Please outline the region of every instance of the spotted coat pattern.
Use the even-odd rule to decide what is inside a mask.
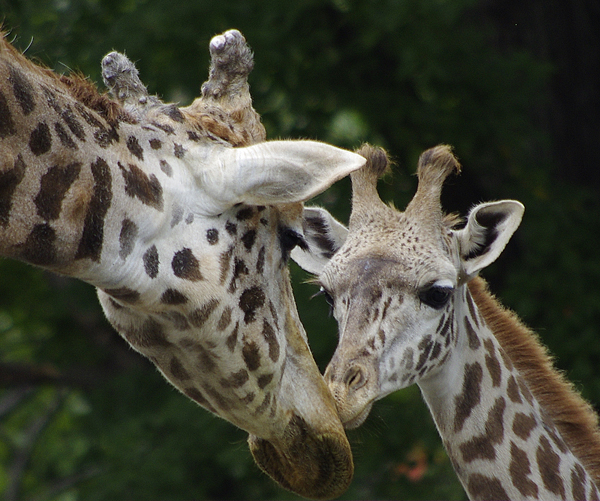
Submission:
[[[357,427],[365,420],[375,400],[414,383],[420,386],[453,465],[470,499],[599,499],[598,487],[584,460],[578,456],[549,412],[532,393],[529,383],[488,325],[471,295],[468,284],[479,270],[498,254],[518,224],[522,210],[519,203],[508,201],[485,204],[473,210],[465,227],[460,229],[441,214],[438,196],[446,173],[435,178],[429,170],[441,170],[450,155],[449,150],[441,147],[423,154],[419,168],[419,191],[404,213],[384,205],[377,196],[373,185],[378,177],[359,172],[353,174],[353,212],[346,241],[320,273],[319,280],[325,293],[329,295],[340,330],[339,344],[325,374],[345,427]],[[378,152],[368,148],[361,151],[369,160],[365,169],[373,168]]]
[[[352,477],[351,453],[331,397],[306,345],[306,336],[297,315],[286,264],[291,248],[302,241],[302,202],[364,163],[357,155],[313,142],[269,142],[243,149],[265,140],[265,131],[252,105],[246,78],[253,64],[250,50],[239,32],[232,30],[211,40],[212,63],[209,80],[202,87],[203,96],[186,108],[165,104],[147,93],[134,66],[125,56],[112,52],[103,60],[103,78],[117,101],[100,94],[85,81],[53,74],[30,63],[4,40],[0,45],[0,255],[21,260],[95,284],[107,318],[132,347],[153,361],[166,378],[192,400],[251,433],[250,446],[260,466],[285,487],[308,497],[335,497],[343,491]],[[318,168],[316,182],[296,175],[305,194],[280,175],[263,193],[251,182],[253,173],[241,170],[246,165],[267,169],[256,176],[261,180],[278,171],[269,161],[288,166],[296,158]],[[283,183],[283,195],[278,195],[276,182]],[[246,184],[257,192],[240,192]],[[289,162],[280,162],[290,152]],[[248,195],[255,203],[243,202]]]

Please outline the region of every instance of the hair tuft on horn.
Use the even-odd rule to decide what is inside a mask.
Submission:
[[[452,148],[447,145],[439,145],[422,153],[419,159],[417,172],[418,178],[417,192],[407,207],[405,213],[418,214],[413,216],[421,220],[423,224],[431,224],[438,227],[441,223],[443,217],[440,197],[444,182],[449,175],[454,172],[460,173],[460,164],[452,152]]]
[[[460,173],[461,167],[450,146],[448,145],[439,145],[429,149],[422,153],[419,159],[417,173],[420,186],[433,187],[441,188],[447,177],[453,172]]]
[[[378,179],[391,170],[389,160],[387,154],[383,148],[375,147],[365,143],[355,152],[366,159],[365,165],[361,168],[351,173],[354,194],[361,196],[362,192],[371,196],[375,193]]]
[[[366,158],[367,161],[365,166],[361,169],[364,175],[376,179],[374,180],[381,178],[382,176],[390,171],[390,163],[387,155],[384,149],[379,147],[374,147],[366,143],[365,142],[356,152],[356,153]]]

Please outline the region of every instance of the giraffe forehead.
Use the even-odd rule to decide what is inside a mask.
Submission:
[[[372,220],[354,231],[350,231],[347,242],[347,246],[350,253],[359,254],[377,254],[401,261],[416,260],[437,255],[447,250],[448,234],[440,227],[425,226],[407,216],[403,213],[388,211],[381,217]]]
[[[376,284],[384,288],[397,291],[414,290],[440,280],[448,280],[454,284],[457,272],[452,260],[449,242],[443,241],[439,236],[433,237],[423,236],[410,227],[378,236],[368,231],[351,234],[348,240],[332,260],[331,265],[324,272],[322,281],[333,289],[354,290],[354,294],[360,294],[365,283]]]
[[[406,280],[398,278],[398,270],[405,270],[406,264],[399,260],[378,256],[368,256],[349,260],[345,265],[335,268],[330,275],[334,277],[332,281],[336,283],[336,292],[341,293],[345,292],[354,298],[367,296],[380,299],[384,292],[388,290],[393,293],[399,293],[410,286]]]

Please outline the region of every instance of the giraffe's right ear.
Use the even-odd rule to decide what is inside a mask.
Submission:
[[[366,159],[358,154],[315,141],[289,141],[269,141],[246,147],[226,148],[216,151],[208,160],[206,167],[200,169],[196,174],[197,179],[213,200],[215,206],[224,209],[238,203],[245,203],[251,205],[271,205],[292,203],[305,201],[322,192],[334,183],[365,164]]]
[[[318,275],[333,256],[337,250],[341,247],[346,239],[348,231],[346,227],[331,216],[329,212],[324,209],[315,207],[305,207],[303,214],[303,227],[305,246],[296,246],[291,252],[291,258],[302,268],[310,273]]]

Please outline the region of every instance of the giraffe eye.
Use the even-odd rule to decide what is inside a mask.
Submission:
[[[452,287],[440,286],[433,285],[429,287],[422,291],[419,295],[420,300],[425,304],[435,309],[440,309],[444,307],[448,302],[454,290]]]
[[[334,305],[334,301],[331,295],[323,288],[321,288],[321,292],[324,297],[325,300],[329,306],[333,308]]]
[[[303,235],[291,228],[281,228],[279,232],[279,238],[284,260],[287,260],[291,251],[297,246],[304,250],[308,250],[308,245],[304,239]]]

